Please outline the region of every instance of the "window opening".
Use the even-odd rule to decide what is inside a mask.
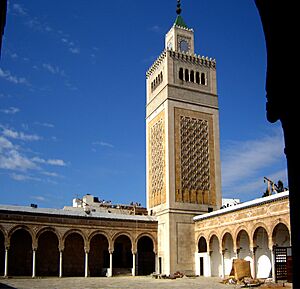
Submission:
[[[195,71],[191,70],[190,75],[190,80],[191,82],[195,82],[194,79],[194,72]]]
[[[199,72],[196,72],[196,83],[199,84],[200,84],[200,76]]]
[[[185,81],[187,81],[188,83],[189,79],[189,73],[188,69],[185,69]]]
[[[180,68],[179,71],[179,79],[182,80],[183,80],[183,68]]]

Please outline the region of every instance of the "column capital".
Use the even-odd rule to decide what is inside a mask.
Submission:
[[[254,246],[249,248],[253,255],[254,253],[255,255],[256,249],[257,251],[258,246]]]
[[[36,239],[32,240],[32,250],[35,251],[36,251],[38,247],[38,243]]]

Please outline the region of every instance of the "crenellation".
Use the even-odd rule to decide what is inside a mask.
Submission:
[[[160,65],[166,56],[166,50],[163,50],[163,51],[160,55],[154,62],[151,66],[151,67],[147,70],[146,75],[147,80],[152,74]]]
[[[191,55],[187,53],[183,53],[171,50],[167,50],[169,54],[170,57],[180,60],[187,61],[193,64],[204,66],[211,68],[216,69],[216,61],[215,59],[202,56],[194,54],[195,55]]]
[[[204,66],[209,68],[216,69],[216,59],[198,55],[196,54],[192,55],[188,53],[180,52],[172,50],[167,49],[166,48],[154,62],[152,66],[148,69],[146,73],[146,77],[148,78],[153,74],[163,61],[167,55],[174,59],[186,61],[197,65]]]
[[[173,27],[176,27],[186,31],[193,32],[195,31],[191,28],[186,27],[182,26],[179,25],[174,23]]]

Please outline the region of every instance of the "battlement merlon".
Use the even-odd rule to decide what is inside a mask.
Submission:
[[[163,61],[167,55],[171,57],[172,58],[185,62],[191,63],[197,65],[206,67],[214,69],[216,69],[216,59],[210,58],[195,54],[192,55],[188,53],[183,53],[167,49],[163,51],[160,55],[154,62],[151,67],[150,67],[146,73],[146,78],[148,79],[157,69]]]
[[[181,25],[175,22],[168,32],[165,34],[168,35],[172,30],[173,28],[174,30],[174,26],[175,27],[186,31],[193,32],[195,31],[191,28],[189,28],[186,26]]]

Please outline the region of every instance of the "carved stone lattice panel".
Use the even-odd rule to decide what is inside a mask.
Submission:
[[[162,112],[149,123],[149,127],[148,144],[149,148],[148,152],[149,166],[149,203],[150,207],[156,206],[160,204],[165,203],[166,199],[165,172],[165,129],[164,112]]]
[[[210,187],[209,155],[208,144],[208,122],[205,120],[198,119],[185,116],[180,116],[180,124],[181,146],[181,188],[184,192],[186,190],[190,191],[193,190],[197,190],[208,191]]]
[[[212,127],[212,116],[205,113],[175,108],[175,132],[176,186],[176,202],[207,204],[215,205],[214,157],[214,143]]]

